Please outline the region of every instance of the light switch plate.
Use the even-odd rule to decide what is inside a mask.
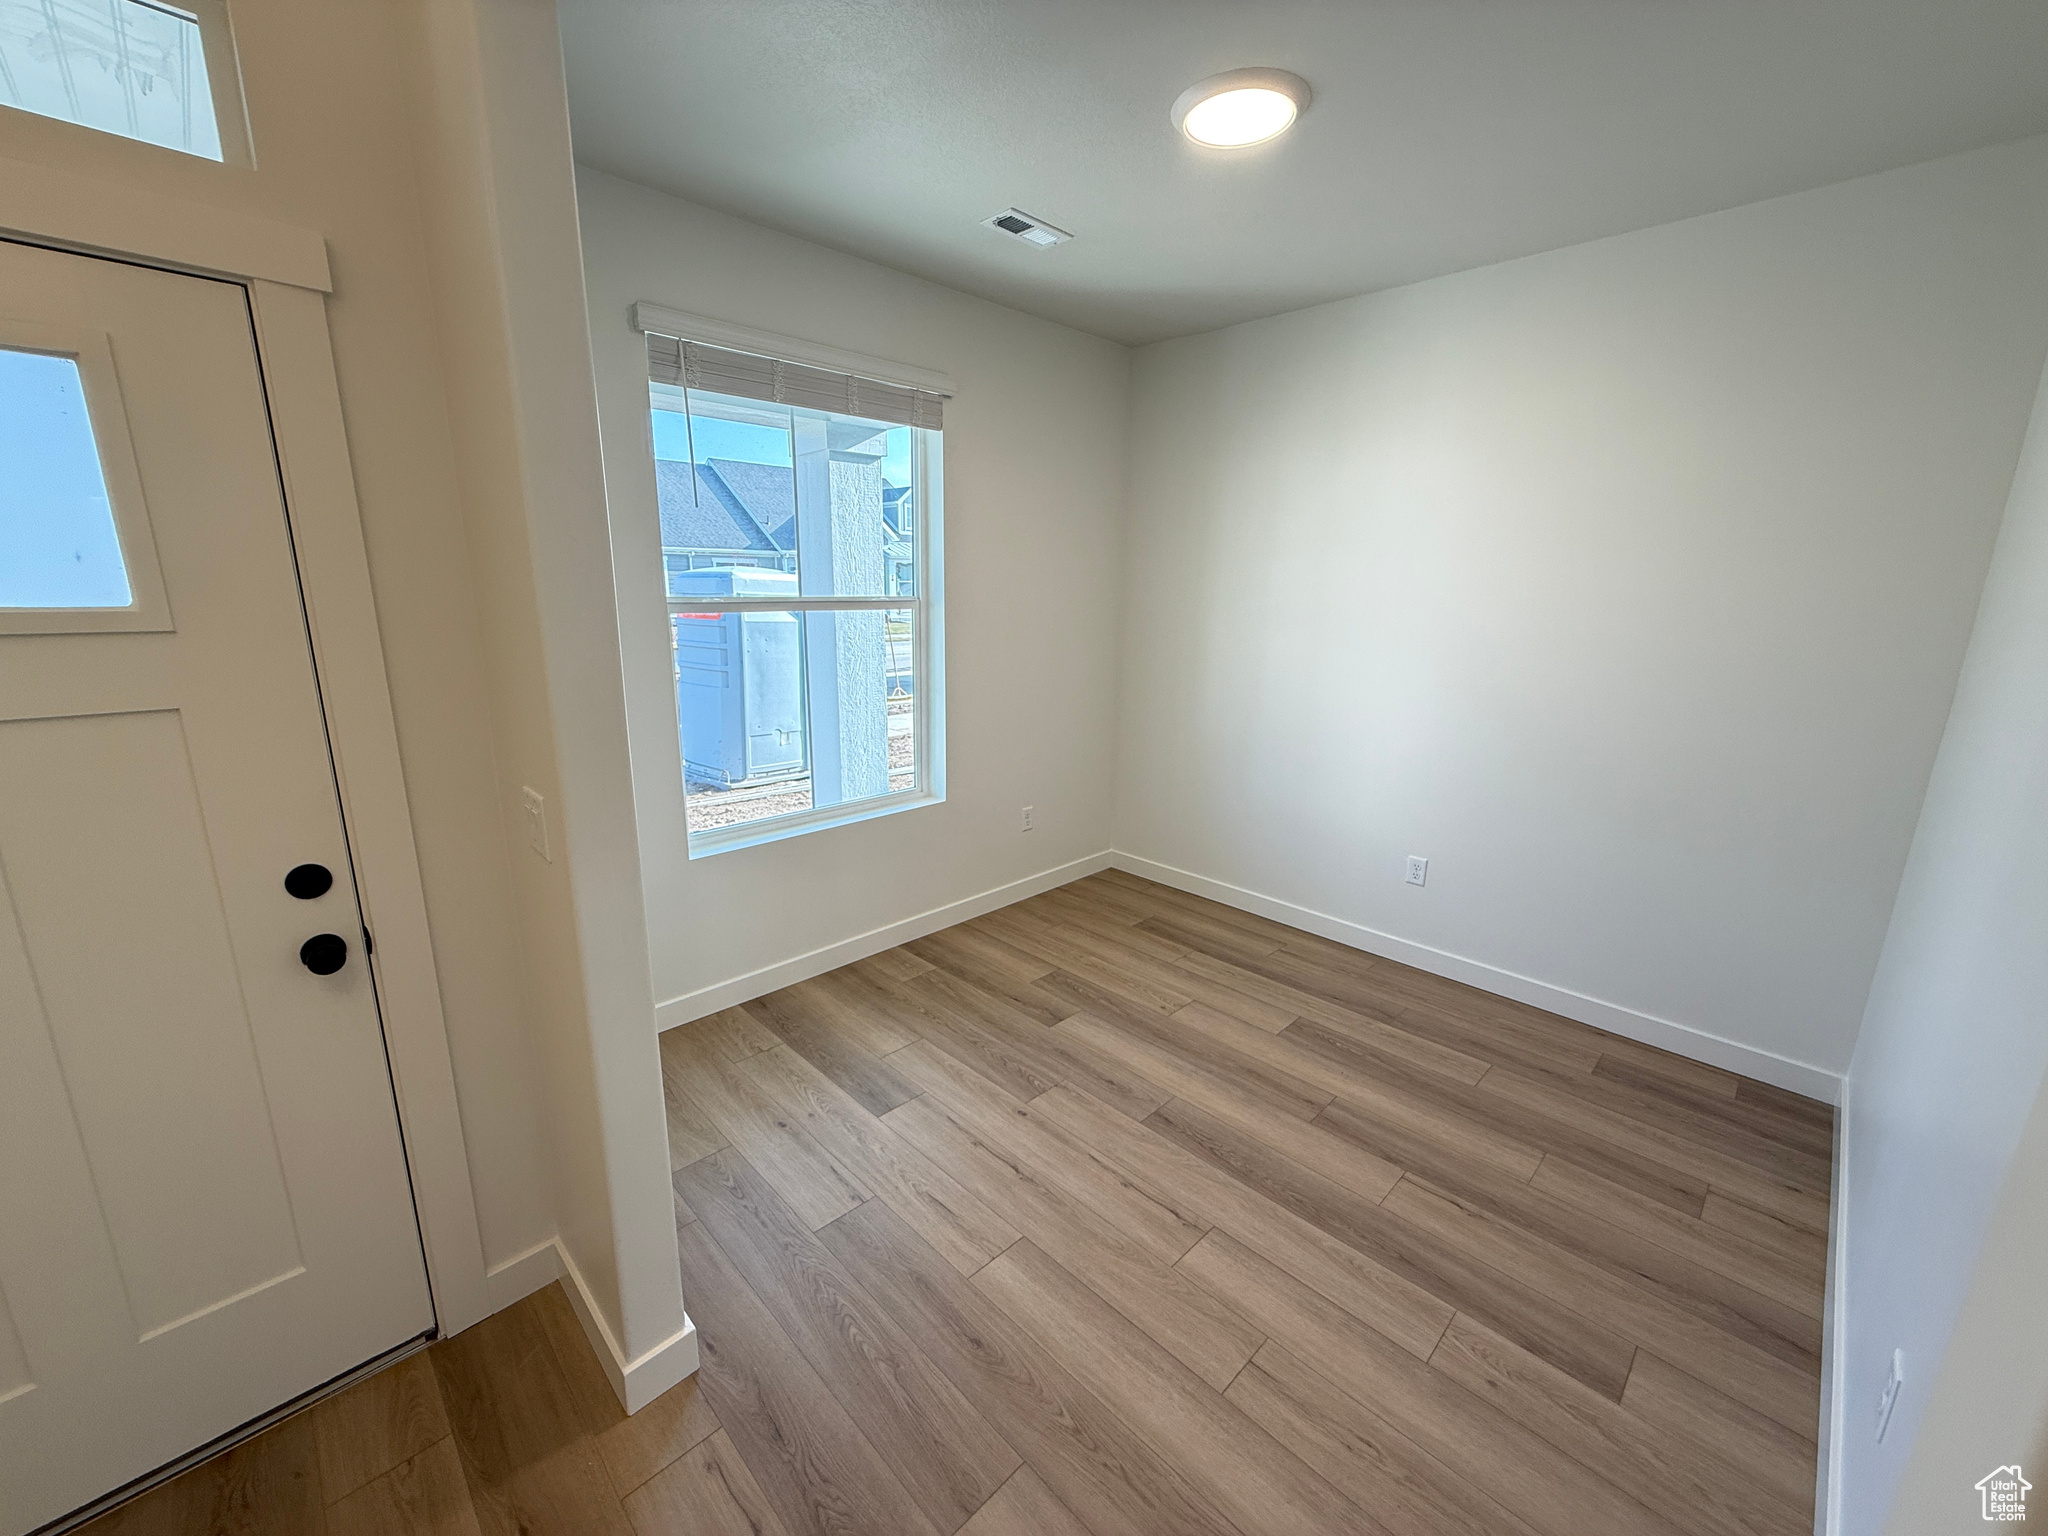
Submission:
[[[1877,1414],[1876,1437],[1880,1443],[1884,1440],[1890,1420],[1903,1384],[1903,1349],[1894,1349],[1890,1373],[1880,1396]]]
[[[522,808],[526,823],[527,839],[532,850],[546,861],[552,863],[544,798],[539,791],[527,785],[522,791]]]

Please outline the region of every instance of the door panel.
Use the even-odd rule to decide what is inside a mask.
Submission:
[[[90,408],[92,432],[63,439],[132,456],[105,477],[134,608],[0,609],[0,1349],[0,1536],[33,1528],[243,1424],[433,1326],[432,1311],[244,292],[234,285],[0,242],[0,350],[81,358],[79,370],[0,366],[0,414],[10,387],[71,390],[47,410]],[[0,564],[40,533],[34,587],[51,590],[50,539],[106,524],[85,474],[31,473],[33,453],[0,435],[0,515]],[[347,964],[323,977],[300,963],[300,945],[323,932],[347,942]],[[331,890],[304,901],[284,891],[285,872],[310,861],[335,872]]]
[[[16,889],[15,918],[61,1078],[53,1088],[66,1100],[76,1124],[137,1335],[145,1339],[236,1296],[303,1269],[264,1088],[177,712],[151,712],[0,723],[0,856]],[[146,1012],[108,1029],[135,1008],[142,978],[148,979]]]

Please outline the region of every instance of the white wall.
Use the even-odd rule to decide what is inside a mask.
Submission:
[[[2048,671],[2048,380],[2044,382],[1873,985],[1851,1071],[1840,1236],[1837,1355],[1844,1385],[1835,1461],[1841,1536],[1876,1536],[1911,1452],[1915,1478],[1890,1527],[1904,1535],[1977,1523],[1976,1480],[2003,1462],[2020,1461],[2048,1489],[2034,1456],[2048,1422],[2048,1332],[2042,1318],[2048,1176],[2048,1104],[2037,1098],[2048,1061]],[[1906,1383],[1884,1443],[1875,1442],[1873,1411],[1895,1347],[1906,1349]],[[2031,1110],[2030,1152],[2014,1161]]]
[[[547,855],[520,838],[508,872],[521,919],[519,972],[533,1008],[559,1245],[581,1319],[629,1408],[637,1408],[697,1364],[679,1290],[653,1004],[644,930],[609,534],[583,295],[567,112],[553,0],[440,0],[422,9],[416,93],[420,165],[430,204],[425,252],[434,274],[463,504],[488,640],[486,669],[501,753],[500,802],[512,816],[524,785],[545,795]]]
[[[585,262],[619,584],[655,993],[667,1024],[766,988],[751,974],[1104,850],[1108,845],[1116,615],[1116,526],[1122,495],[1128,353],[1121,347],[585,169],[578,174]],[[687,852],[648,420],[644,338],[629,327],[629,307],[639,300],[946,372],[958,391],[946,407],[944,507],[948,802],[693,861]],[[1036,830],[1020,833],[1019,808],[1036,807]]]
[[[2048,1272],[2048,1223],[2042,1217],[2048,1199],[2048,1094],[2036,1098],[2002,1194],[1991,1215],[1979,1261],[1904,1466],[1885,1531],[1890,1536],[1981,1529],[1981,1504],[1974,1485],[1996,1466],[2019,1463],[2034,1482],[2048,1462],[2048,1328],[2042,1327],[2042,1275]],[[1881,1507],[1881,1488],[1857,1500],[1857,1518],[1875,1519]],[[2043,1503],[2038,1491],[2028,1497],[2037,1515]],[[1841,1531],[1876,1529],[1844,1523]]]
[[[1117,842],[1129,852],[1348,921],[1365,945],[1431,960],[1396,939],[1484,963],[1467,977],[1814,1094],[1846,1066],[1960,662],[2048,339],[2048,140],[2033,140],[1144,349],[1134,361],[1133,479],[1118,745]],[[1402,883],[1407,854],[1431,858],[1426,888]]]

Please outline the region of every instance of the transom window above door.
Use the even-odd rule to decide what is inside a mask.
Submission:
[[[695,856],[943,799],[939,609],[941,397],[927,390],[650,333],[650,418],[690,853]]]
[[[185,0],[177,5],[155,0],[0,0],[0,104],[209,159],[247,164],[250,156],[224,0]]]

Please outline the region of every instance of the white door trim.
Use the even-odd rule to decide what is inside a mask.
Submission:
[[[489,1315],[487,1277],[416,850],[326,316],[324,294],[331,286],[323,238],[314,232],[0,159],[0,231],[42,243],[240,281],[250,294],[260,361],[358,890],[376,950],[371,957],[438,1327],[445,1337]]]
[[[136,258],[161,267],[241,279],[258,278],[326,292],[333,288],[322,235],[250,215],[0,158],[0,217],[7,231],[84,252]]]
[[[489,1315],[485,1265],[421,880],[322,294],[260,279],[249,283],[262,369],[356,879],[366,922],[374,939],[373,968],[436,1312],[444,1336]]]

